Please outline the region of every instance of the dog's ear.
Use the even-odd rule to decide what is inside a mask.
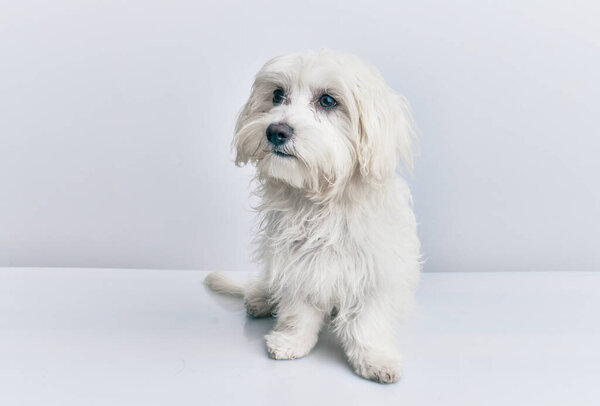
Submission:
[[[404,97],[394,92],[385,82],[379,73],[372,68],[366,75],[361,75],[354,87],[353,94],[355,100],[358,118],[356,123],[359,136],[357,151],[358,162],[361,175],[374,181],[380,181],[394,172],[401,162],[407,170],[411,171],[413,166],[413,152],[416,142],[416,133],[409,105]]]
[[[235,154],[235,165],[242,166],[253,160],[253,156],[258,147],[256,140],[252,138],[255,124],[251,119],[255,111],[259,110],[260,97],[259,93],[255,82],[252,87],[251,93],[249,98],[242,108],[237,119],[234,132],[234,136],[231,147]]]
[[[244,145],[247,140],[242,131],[249,115],[250,107],[250,99],[244,105],[238,115],[235,126],[234,133],[234,137],[231,146],[232,149],[235,154],[235,164],[238,166],[242,166],[248,163],[250,157],[245,151]]]

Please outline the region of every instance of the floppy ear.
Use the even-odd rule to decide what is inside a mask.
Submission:
[[[248,100],[242,108],[237,118],[234,131],[234,136],[231,147],[235,154],[235,162],[236,166],[244,166],[251,158],[247,152],[247,145],[250,141],[248,132],[243,130],[248,119],[251,106],[251,100]]]
[[[255,116],[254,112],[258,111],[260,107],[261,98],[255,81],[252,87],[250,96],[248,100],[242,108],[237,119],[234,132],[234,136],[231,147],[235,153],[235,164],[238,166],[243,166],[249,162],[255,163],[256,158],[254,155],[260,144],[260,138],[255,137],[255,133],[259,130],[260,124],[252,120],[252,117]]]
[[[364,79],[360,80],[354,87],[353,93],[357,110],[359,139],[357,149],[358,161],[361,175],[377,182],[394,173],[400,163],[411,172],[413,165],[413,149],[416,143],[416,134],[410,108],[406,99],[389,88],[379,73],[375,72],[369,72]]]

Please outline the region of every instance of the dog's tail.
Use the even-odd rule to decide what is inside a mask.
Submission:
[[[228,276],[221,272],[211,272],[204,280],[204,284],[210,289],[215,292],[232,296],[237,297],[243,297],[246,289],[246,285],[242,282],[240,282]]]

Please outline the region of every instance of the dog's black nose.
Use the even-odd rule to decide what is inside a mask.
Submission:
[[[293,129],[288,124],[284,123],[271,123],[266,130],[266,136],[269,142],[276,146],[282,145],[290,139],[293,134]]]

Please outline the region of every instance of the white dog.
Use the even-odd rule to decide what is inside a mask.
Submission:
[[[398,322],[411,304],[420,269],[420,245],[416,232],[416,222],[411,207],[411,195],[406,183],[395,173],[401,161],[407,169],[412,167],[412,151],[416,136],[406,100],[391,90],[376,69],[352,55],[323,51],[285,55],[271,60],[257,73],[250,97],[238,118],[233,145],[237,154],[235,162],[238,166],[250,162],[256,166],[257,193],[262,202],[258,208],[260,226],[257,238],[257,259],[264,268],[262,274],[246,286],[219,273],[211,273],[205,281],[212,290],[244,297],[248,313],[254,317],[276,316],[275,328],[266,337],[268,353],[274,359],[293,359],[307,355],[316,344],[320,330],[326,321],[340,339],[351,366],[362,377],[385,383],[398,381],[400,373],[400,361],[395,334]]]

